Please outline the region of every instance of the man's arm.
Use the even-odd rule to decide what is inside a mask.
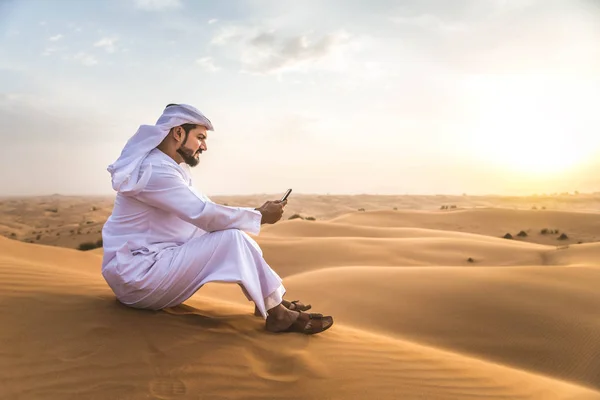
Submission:
[[[229,229],[239,229],[257,235],[260,231],[262,213],[258,210],[245,207],[230,207],[217,204],[199,197],[176,170],[171,166],[153,165],[151,177],[144,190],[134,197],[147,204],[171,213],[207,232]]]

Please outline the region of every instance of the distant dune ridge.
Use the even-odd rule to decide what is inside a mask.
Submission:
[[[1,200],[0,247],[0,371],[0,397],[13,399],[148,399],[247,398],[326,399],[600,399],[600,214],[592,211],[599,199],[593,195],[561,196],[541,200],[496,198],[445,197],[436,203],[435,196],[292,196],[281,223],[264,227],[257,239],[269,264],[284,278],[289,298],[311,303],[315,312],[325,312],[337,318],[334,328],[313,338],[297,334],[274,335],[264,331],[262,319],[252,316],[253,308],[236,285],[208,284],[183,305],[159,312],[136,310],[120,305],[100,275],[102,250],[78,251],[81,241],[95,242],[113,203],[107,198],[54,197]],[[225,199],[229,205],[251,205],[265,199],[259,195]],[[569,240],[558,240],[559,234],[541,234],[543,228],[568,234]],[[316,217],[316,221],[287,218],[294,214]],[[457,208],[439,209],[443,204],[456,204]],[[511,232],[513,240],[501,238]]]

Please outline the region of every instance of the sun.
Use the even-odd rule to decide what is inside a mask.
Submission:
[[[552,115],[541,115],[532,111],[529,107],[522,110],[511,110],[507,113],[500,110],[495,110],[494,115],[488,115],[480,120],[471,133],[470,138],[470,149],[478,161],[501,169],[505,171],[531,177],[548,177],[552,175],[567,173],[584,163],[589,157],[593,148],[580,141],[576,140],[563,121],[558,120]]]
[[[506,170],[527,175],[545,175],[565,172],[579,165],[585,157],[586,149],[578,147],[568,140],[568,136],[563,137],[548,130],[514,129],[510,131],[502,130],[489,130],[481,135],[475,146],[485,160]]]

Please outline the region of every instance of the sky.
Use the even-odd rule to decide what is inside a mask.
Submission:
[[[107,166],[117,159],[127,139],[143,124],[154,124],[168,103],[188,103],[200,109],[214,124],[199,165],[193,169],[194,186],[209,195],[280,193],[291,187],[295,193],[342,194],[521,194],[600,191],[600,0],[375,0],[281,1],[103,0],[0,0],[0,195],[38,195],[43,194],[92,195],[113,193]]]

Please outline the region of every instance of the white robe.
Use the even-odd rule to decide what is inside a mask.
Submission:
[[[252,208],[223,206],[215,203],[191,187],[191,179],[187,165],[180,165],[161,151],[155,148],[143,161],[140,171],[140,175],[149,170],[151,175],[144,189],[133,195],[117,194],[112,215],[107,220],[102,231],[104,254],[102,266],[102,275],[121,303],[137,308],[160,309],[180,304],[193,295],[199,288],[210,281],[240,283],[247,298],[255,303],[265,319],[266,311],[280,303],[285,292],[281,279],[264,260],[259,246],[246,232],[259,235],[261,223],[261,214]]]

